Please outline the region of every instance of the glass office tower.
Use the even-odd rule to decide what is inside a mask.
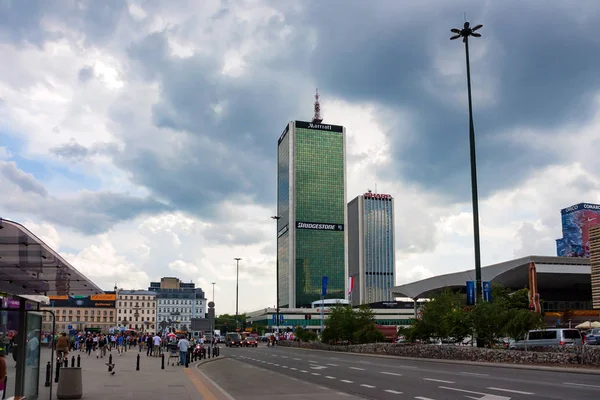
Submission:
[[[345,136],[345,129],[341,126],[298,121],[291,121],[278,140],[278,233],[277,244],[278,248],[280,307],[310,307],[312,302],[320,299],[322,287],[322,277],[328,277],[327,298],[343,299],[346,295],[347,260],[345,251],[347,239],[345,227],[347,218],[346,209]]]
[[[395,240],[394,203],[392,195],[374,193],[370,191],[353,199],[348,205],[348,224],[347,228],[349,239],[349,276],[354,278],[354,288],[350,296],[353,305],[368,304],[379,302],[392,301],[391,290],[395,283]]]

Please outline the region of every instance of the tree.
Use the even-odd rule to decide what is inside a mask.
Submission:
[[[325,322],[325,328],[322,334],[322,341],[326,343],[364,343],[375,342],[384,340],[383,334],[376,329],[373,313],[369,306],[362,306],[356,310],[344,305],[338,305],[331,308],[328,317]]]
[[[303,342],[306,342],[313,341],[317,340],[317,334],[313,331],[304,328],[300,326],[297,326],[295,330],[295,335],[297,339]]]
[[[472,331],[470,324],[469,309],[465,307],[465,296],[457,292],[449,290],[445,290],[423,305],[422,314],[421,318],[414,321],[412,328],[406,334],[408,340],[413,341],[419,339],[424,339],[435,338],[441,340],[463,341],[465,337],[471,335]]]

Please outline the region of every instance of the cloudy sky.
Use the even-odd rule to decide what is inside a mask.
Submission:
[[[102,287],[145,288],[150,280],[172,275],[200,284],[212,299],[211,282],[215,282],[218,313],[235,311],[235,257],[240,257],[240,311],[249,311],[275,304],[275,225],[269,217],[275,213],[276,141],[288,120],[311,118],[314,89],[319,88],[325,122],[347,126],[349,200],[371,188],[396,198],[397,284],[473,267],[465,64],[463,43],[449,40],[449,29],[463,24],[465,18],[484,25],[481,38],[470,43],[481,200],[482,258],[484,265],[526,255],[555,255],[555,239],[560,236],[560,209],[581,202],[600,202],[600,164],[594,150],[600,143],[600,5],[595,1],[462,1],[424,0],[419,2],[328,0],[120,0],[0,0],[0,188],[0,216],[21,222]]]

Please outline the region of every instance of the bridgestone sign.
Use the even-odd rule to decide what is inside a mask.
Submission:
[[[344,224],[334,224],[320,223],[306,222],[298,221],[296,224],[296,228],[299,229],[320,230],[335,231],[344,231]]]

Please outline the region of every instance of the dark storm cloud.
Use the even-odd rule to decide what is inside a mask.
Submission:
[[[185,132],[187,136],[185,145],[177,155],[177,160],[165,160],[159,148],[150,150],[140,147],[136,139],[128,135],[128,124],[135,124],[126,108],[121,105],[114,106],[112,117],[123,128],[124,151],[115,157],[116,164],[131,172],[133,181],[148,188],[158,196],[181,208],[201,215],[206,218],[216,218],[216,207],[224,199],[248,196],[261,203],[274,203],[275,197],[276,141],[288,120],[299,117],[297,94],[303,93],[287,77],[250,63],[247,67],[250,71],[241,77],[231,78],[221,73],[222,60],[198,55],[188,58],[172,58],[168,56],[168,49],[164,33],[156,33],[130,47],[128,53],[138,75],[150,81],[159,81],[161,89],[161,99],[151,108],[154,126],[170,131]],[[310,91],[307,91],[303,116],[310,117],[312,105]],[[277,29],[272,20],[265,29]],[[217,106],[222,106],[222,112],[214,112]]]
[[[122,150],[86,148],[74,142],[51,150],[55,155],[80,161],[96,153],[111,154],[116,164],[129,173],[133,182],[147,187],[155,198],[204,217],[217,217],[216,206],[223,200],[248,196],[264,204],[275,204],[276,139],[290,119],[309,119],[311,114],[313,83],[321,89],[325,98],[340,97],[349,101],[379,103],[393,112],[399,110],[411,116],[413,139],[407,142],[405,133],[388,126],[393,150],[394,168],[379,172],[394,180],[401,177],[458,199],[469,198],[467,101],[448,102],[449,93],[465,95],[466,79],[462,71],[457,84],[440,75],[434,62],[443,48],[462,62],[465,53],[461,42],[449,42],[450,28],[460,26],[464,9],[474,23],[484,23],[483,37],[473,44],[473,49],[490,46],[483,59],[473,58],[473,81],[476,90],[493,81],[492,102],[475,102],[475,124],[482,195],[519,183],[535,168],[557,161],[555,155],[499,138],[501,132],[527,128],[551,131],[568,120],[578,119],[583,125],[592,113],[590,98],[599,88],[600,51],[593,24],[599,15],[593,2],[578,2],[578,12],[571,12],[566,5],[525,5],[515,1],[471,3],[422,1],[415,5],[391,0],[374,2],[367,7],[362,2],[312,0],[295,9],[272,1],[285,15],[284,22],[275,17],[251,31],[252,36],[268,38],[272,44],[262,46],[245,59],[245,74],[232,78],[222,73],[225,49],[216,44],[210,57],[200,52],[189,58],[171,57],[166,32],[153,33],[128,47],[124,81],[145,80],[159,85],[161,98],[151,108],[153,124],[169,136],[173,131],[182,136],[182,148],[175,157],[163,148],[139,142],[147,136],[136,117],[135,91],[128,92],[129,102],[116,102],[111,109],[114,133],[123,144]],[[0,4],[0,35],[40,45],[50,34],[39,27],[40,16],[60,12],[71,29],[83,31],[87,40],[100,43],[119,34],[114,30],[118,20],[133,25],[121,1],[85,2],[86,7],[61,9],[53,2],[14,1]],[[230,42],[248,37],[239,24],[232,24],[228,3],[211,17],[219,23],[213,29],[229,28]],[[169,26],[169,33],[187,34],[193,19]],[[126,216],[134,214],[136,205],[128,205],[114,210]],[[162,209],[162,203],[138,203],[140,210]],[[311,46],[312,30],[316,32],[316,49]],[[143,4],[154,7],[161,3],[154,1]],[[290,24],[294,30],[282,34]]]
[[[71,29],[85,33],[84,41],[97,43],[102,42],[114,32],[116,25],[122,17],[128,17],[123,12],[127,10],[127,3],[120,0],[82,0],[75,2],[67,2],[60,0],[5,0],[0,3],[0,39],[16,43],[30,43],[41,47],[46,42],[64,37],[61,33],[54,29],[46,29],[41,23],[42,17],[52,21],[57,21]]]
[[[566,3],[554,3],[553,8],[541,3],[501,2],[485,2],[476,7],[444,2],[426,2],[421,10],[391,1],[374,3],[367,9],[360,3],[315,1],[306,14],[295,17],[292,21],[296,26],[310,26],[318,31],[318,45],[311,57],[312,71],[324,93],[331,93],[349,100],[376,102],[392,108],[401,107],[412,112],[416,139],[407,144],[399,139],[405,132],[390,131],[397,168],[388,171],[391,178],[399,168],[403,176],[428,188],[439,190],[463,199],[468,196],[469,176],[467,103],[449,104],[441,99],[449,88],[440,78],[436,83],[432,47],[451,46],[460,58],[465,56],[461,41],[449,42],[449,29],[461,25],[462,10],[468,10],[473,23],[483,23],[482,38],[472,43],[472,56],[478,46],[489,45],[490,49],[483,60],[472,60],[474,86],[489,80],[495,82],[492,106],[474,105],[481,187],[483,194],[516,184],[527,176],[533,169],[556,161],[555,156],[538,149],[495,140],[498,134],[506,130],[530,128],[552,130],[569,120],[580,120],[583,125],[595,110],[591,99],[600,86],[600,47],[597,35],[591,34],[600,14],[592,2],[576,3],[586,10],[585,17]],[[424,78],[435,85],[439,94],[424,89]],[[463,75],[461,90],[466,94],[466,75]]]

